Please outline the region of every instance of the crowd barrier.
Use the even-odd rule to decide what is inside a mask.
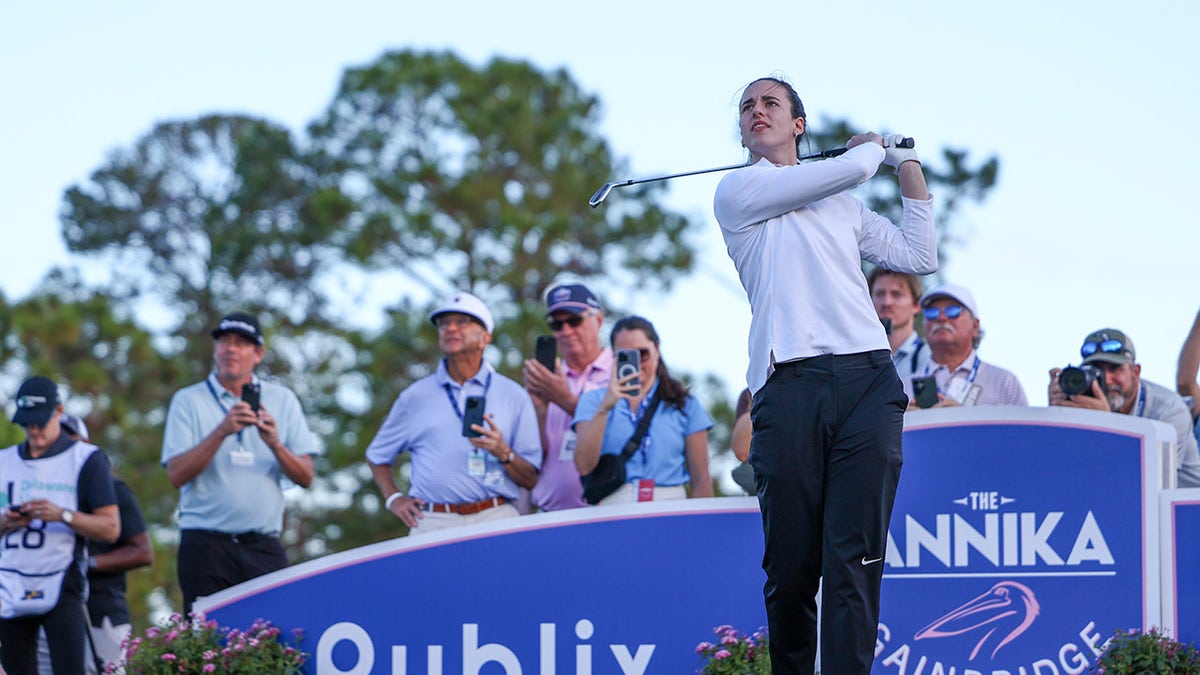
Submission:
[[[1126,416],[1066,409],[1001,407],[918,411],[906,416],[904,468],[889,535],[874,673],[1079,675],[1093,665],[1104,642],[1118,629],[1162,627],[1185,640],[1200,640],[1200,490],[1174,490],[1174,431],[1166,424]],[[379,543],[290,567],[198,601],[195,606],[223,625],[247,627],[257,618],[304,631],[300,647],[312,654],[307,672],[330,674],[586,675],[696,672],[700,664],[695,648],[723,624],[751,633],[764,625],[761,520],[754,497],[731,497],[589,508],[541,514]]]

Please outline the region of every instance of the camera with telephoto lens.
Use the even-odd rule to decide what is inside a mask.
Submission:
[[[1058,383],[1063,392],[1069,396],[1082,395],[1094,396],[1092,389],[1093,382],[1098,381],[1102,391],[1107,392],[1104,370],[1093,364],[1083,364],[1077,367],[1071,366],[1066,367],[1058,374]]]

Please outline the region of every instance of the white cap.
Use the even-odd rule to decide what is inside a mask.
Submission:
[[[970,291],[961,285],[947,283],[938,286],[922,295],[919,303],[921,307],[926,307],[939,297],[947,297],[956,301],[970,311],[975,318],[979,318],[976,304],[973,296]]]
[[[89,440],[89,432],[82,418],[64,413],[60,418],[60,424],[80,438],[85,441]]]
[[[464,314],[477,319],[483,324],[488,333],[492,333],[494,328],[493,316],[481,299],[467,292],[459,291],[451,296],[437,309],[430,314],[430,320],[436,323],[436,317],[442,314],[451,312]]]

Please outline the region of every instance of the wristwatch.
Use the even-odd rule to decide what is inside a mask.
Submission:
[[[514,450],[510,449],[508,454],[505,459],[501,460],[500,459],[500,463],[506,465],[511,463],[514,455]]]
[[[74,516],[73,511],[63,509],[61,517],[63,522],[69,526],[72,526]]]

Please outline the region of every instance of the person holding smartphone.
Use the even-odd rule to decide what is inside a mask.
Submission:
[[[647,415],[652,401],[657,406],[648,428],[637,449],[625,463],[626,482],[598,504],[687,498],[690,485],[690,497],[712,497],[713,489],[708,466],[708,431],[713,423],[708,413],[682,382],[671,377],[660,351],[660,338],[650,321],[638,316],[629,316],[618,321],[612,329],[610,341],[619,358],[607,388],[588,392],[581,396],[572,422],[578,437],[574,458],[579,475],[589,475],[598,464],[601,454],[620,455],[643,416]],[[633,366],[623,368],[622,360]]]
[[[176,561],[185,614],[190,613],[194,600],[287,566],[287,556],[280,541],[284,511],[283,479],[306,489],[314,478],[313,456],[319,452],[297,396],[283,385],[260,378],[254,373],[266,354],[265,338],[256,315],[236,311],[223,317],[211,332],[214,346],[213,369],[206,379],[175,392],[168,410],[163,437],[162,462],[172,485],[180,490],[179,511],[180,544]]]
[[[750,162],[722,178],[714,197],[714,212],[752,309],[747,381],[753,396],[751,458],[764,525],[766,582],[764,592],[769,628],[772,669],[775,674],[813,673],[818,652],[815,593],[823,580],[820,654],[824,673],[869,674],[873,662],[887,531],[902,461],[901,440],[906,399],[894,365],[887,336],[873,305],[862,269],[863,260],[911,274],[930,274],[938,268],[931,198],[915,150],[900,147],[899,135],[857,134],[847,141],[844,155],[802,164],[800,148],[808,124],[802,101],[792,86],[779,78],[760,78],[745,87],[739,99],[739,128]],[[897,173],[905,217],[899,226],[872,211],[847,192],[873,177],[882,162]]]
[[[527,360],[524,365],[524,382],[540,418],[544,451],[542,471],[531,495],[532,503],[542,510],[556,510],[586,506],[581,483],[574,459],[577,435],[572,428],[572,420],[580,397],[586,392],[608,387],[613,369],[613,352],[601,343],[601,332],[604,316],[599,300],[593,291],[584,284],[573,283],[554,286],[546,295],[546,319],[562,362],[549,368],[535,360]]]
[[[71,438],[60,425],[64,412],[56,384],[45,376],[28,377],[18,390],[13,422],[25,430],[26,441],[0,450],[0,596],[0,666],[13,675],[38,672],[38,631],[45,629],[52,670],[56,675],[84,673],[86,630],[86,540],[116,541],[120,528],[118,502],[106,456],[97,446]]]
[[[461,290],[444,301],[430,315],[430,320],[437,328],[439,346],[443,354],[434,373],[416,381],[399,394],[386,419],[364,452],[386,509],[406,524],[410,536],[476,523],[520,515],[514,504],[521,490],[534,487],[543,456],[533,403],[521,385],[497,372],[482,356],[494,332],[494,316],[480,298]],[[397,486],[394,464],[397,457],[406,451],[410,455],[411,483],[407,494]]]

